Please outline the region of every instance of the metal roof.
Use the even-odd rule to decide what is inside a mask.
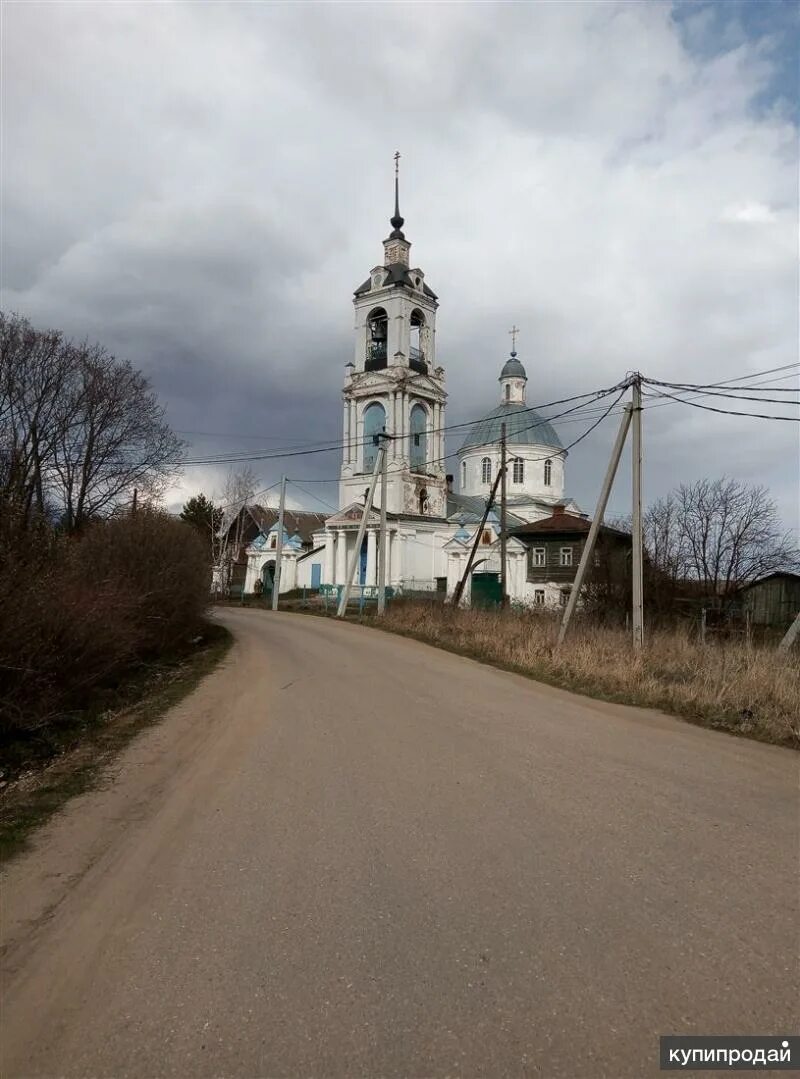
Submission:
[[[456,515],[462,515],[465,521],[481,521],[486,505],[486,498],[479,496],[470,496],[448,492],[447,497],[447,515],[450,520]],[[507,509],[507,527],[524,524],[526,520]],[[531,501],[520,498],[516,501]],[[510,497],[507,504],[513,504]]]
[[[511,357],[507,360],[501,371],[500,379],[508,377],[517,377],[527,379],[526,371],[522,363],[516,358],[516,353],[512,353]]]
[[[413,291],[420,291],[416,288],[415,280],[409,268],[402,264],[396,263],[381,268],[386,274],[382,287],[407,287]],[[355,291],[354,295],[358,296],[370,291],[372,287],[371,276]],[[432,289],[423,280],[421,292],[434,300],[438,299]]]
[[[461,446],[462,451],[469,447],[477,447],[499,442],[501,437],[501,425],[505,421],[507,443],[534,445],[541,445],[559,450],[563,449],[562,443],[551,423],[543,418],[534,410],[518,402],[501,404],[486,416],[473,425]]]

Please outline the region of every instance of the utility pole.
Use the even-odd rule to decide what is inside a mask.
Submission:
[[[501,425],[501,440],[500,525],[501,593],[501,609],[506,607],[508,602],[507,575],[507,540],[506,536],[507,492],[506,462],[507,454],[506,425],[504,421]]]
[[[617,470],[631,420],[632,406],[626,405],[612,452],[593,518],[567,605],[562,620],[557,641],[558,647],[562,644],[576,606],[593,553],[597,536],[601,527],[609,496]]]
[[[632,621],[633,646],[637,651],[643,647],[643,536],[642,513],[642,410],[641,375],[637,371],[632,384],[632,541]]]
[[[481,521],[478,527],[470,554],[463,574],[457,585],[453,595],[452,606],[458,607],[462,596],[466,581],[468,579],[487,518],[493,504],[503,471],[499,471],[492,486]]]
[[[137,509],[138,493],[138,489],[134,488],[133,492],[132,507],[131,515],[136,515]]]
[[[367,522],[373,501],[378,479],[383,467],[383,462],[387,449],[386,440],[380,442],[374,466],[370,485],[366,493],[364,508],[357,535],[356,543],[347,568],[346,579],[342,592],[337,611],[337,617],[343,618],[345,614],[366,529]],[[375,436],[375,443],[386,436]]]
[[[387,494],[388,456],[385,436],[381,443],[383,451],[381,466],[381,500],[377,574],[378,586],[377,613],[382,616],[385,612],[387,577],[386,551],[387,535]]]
[[[278,531],[276,547],[276,560],[273,584],[272,605],[272,611],[278,611],[279,599],[284,525],[285,501],[287,477],[282,475],[277,527]]]

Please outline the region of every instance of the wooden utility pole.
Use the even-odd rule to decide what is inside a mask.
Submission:
[[[378,479],[383,467],[383,460],[387,451],[386,441],[381,441],[379,447],[374,466],[370,485],[366,493],[364,508],[357,535],[356,543],[347,568],[346,579],[342,592],[337,611],[337,617],[344,618],[360,553],[366,530],[367,521],[371,510]],[[378,442],[380,436],[375,436],[375,441]]]
[[[642,512],[642,411],[641,376],[637,371],[632,384],[632,421],[633,427],[632,446],[632,628],[634,649],[639,650],[643,645],[643,535]]]
[[[132,515],[135,515],[137,511],[138,493],[138,489],[134,488],[133,492],[132,507]]]
[[[578,601],[587,571],[591,563],[597,536],[601,527],[609,496],[617,470],[631,420],[632,406],[626,405],[612,452],[593,518],[567,605],[564,612],[559,632],[557,644],[562,644]]]
[[[276,562],[273,583],[272,610],[277,612],[279,605],[279,598],[281,575],[282,551],[284,527],[285,501],[287,477],[282,475],[278,520],[277,524],[278,532],[276,546]]]
[[[388,454],[386,450],[386,437],[381,442],[383,451],[381,467],[381,500],[377,574],[378,584],[377,614],[382,616],[385,612],[387,577],[386,545],[387,541],[387,496]]]
[[[465,570],[454,591],[452,602],[452,606],[458,607],[462,596],[466,581],[468,579],[487,518],[493,504],[503,471],[499,471],[492,486],[481,521],[479,525],[467,563]]]
[[[507,520],[507,489],[506,466],[507,452],[506,425],[504,421],[501,425],[501,473],[500,490],[501,494],[500,503],[500,548],[501,570],[500,578],[501,582],[501,608],[506,608],[508,601],[507,576],[507,540],[506,536]]]

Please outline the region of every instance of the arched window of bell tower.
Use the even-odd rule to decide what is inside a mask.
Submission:
[[[410,460],[411,470],[417,472],[425,472],[427,467],[427,413],[422,405],[417,404],[412,407],[410,415]]]
[[[365,370],[370,371],[386,368],[387,360],[388,318],[385,309],[379,307],[372,310],[367,318],[367,334],[365,364]]]
[[[426,323],[424,314],[416,307],[412,312],[410,318],[410,344],[409,365],[422,373],[427,373],[427,359],[425,353],[425,329]]]
[[[377,457],[380,440],[375,436],[385,432],[386,414],[382,404],[373,401],[365,410],[363,416],[364,445],[363,450],[363,471],[368,472],[373,471]]]

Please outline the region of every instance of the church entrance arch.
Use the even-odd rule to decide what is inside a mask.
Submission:
[[[270,560],[263,565],[261,572],[261,577],[264,595],[272,593],[274,584],[275,566],[275,560]]]

